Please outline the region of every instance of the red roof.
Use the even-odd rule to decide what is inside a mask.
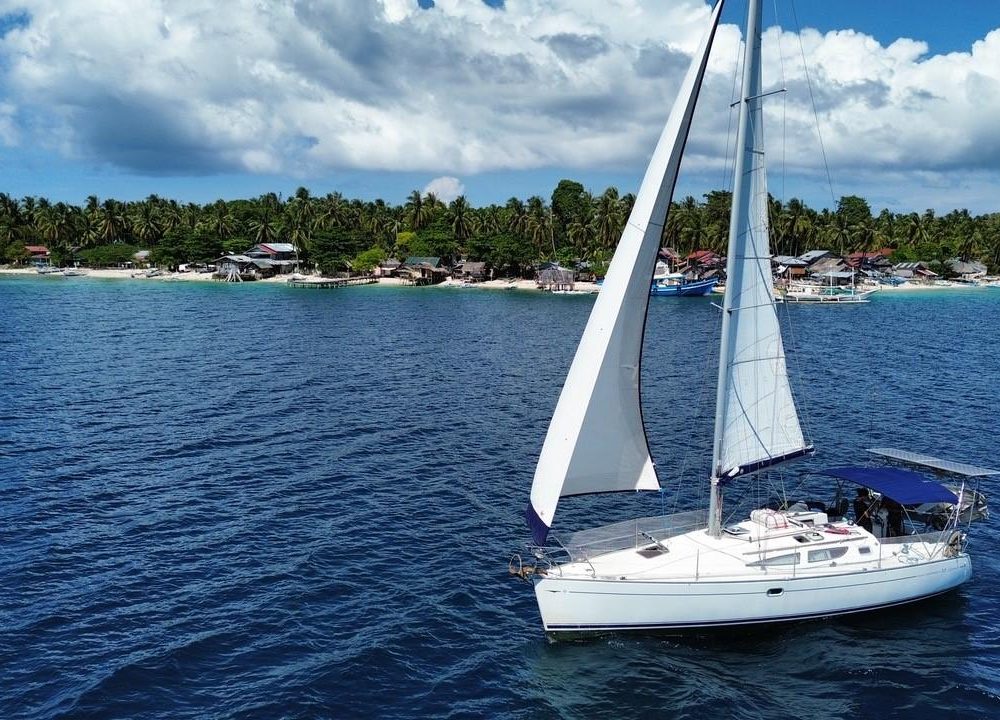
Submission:
[[[847,257],[852,258],[864,258],[889,257],[894,252],[892,248],[884,248],[879,250],[864,252],[858,251],[852,253]]]
[[[49,254],[49,250],[44,246],[27,245],[25,248],[29,253],[36,255],[40,254],[45,255]]]
[[[718,260],[720,256],[709,250],[699,250],[691,253],[685,258],[689,261],[704,264]]]

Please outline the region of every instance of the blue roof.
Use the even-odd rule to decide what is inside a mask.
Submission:
[[[904,505],[938,502],[956,503],[957,499],[956,495],[939,483],[930,480],[915,472],[903,469],[890,467],[836,467],[822,470],[822,474],[841,479],[872,489],[885,495]]]

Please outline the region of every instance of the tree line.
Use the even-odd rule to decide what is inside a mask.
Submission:
[[[210,262],[223,254],[241,252],[258,243],[289,242],[298,249],[301,262],[327,273],[369,270],[387,257],[434,256],[453,262],[461,259],[486,261],[502,276],[526,275],[540,261],[553,260],[566,264],[585,262],[599,275],[606,267],[634,203],[634,194],[621,195],[612,187],[595,196],[576,181],[560,180],[548,201],[537,196],[476,208],[463,195],[446,204],[432,193],[411,192],[402,205],[345,198],[337,191],[318,198],[302,186],[287,200],[272,192],[253,199],[182,204],[153,194],[141,201],[126,202],[89,196],[83,207],[30,196],[19,200],[0,192],[0,262],[14,263],[27,261],[26,245],[46,245],[55,264],[115,265],[129,261],[138,249],[149,250],[151,263],[170,268],[183,263]],[[938,265],[953,257],[983,261],[993,271],[1000,269],[1000,213],[973,216],[963,208],[938,217],[932,210],[898,214],[885,209],[875,216],[864,198],[845,195],[834,209],[813,210],[800,200],[770,200],[772,244],[775,254],[797,256],[810,249],[826,249],[839,255],[892,247],[894,262],[923,260]],[[704,248],[725,255],[731,195],[719,190],[706,193],[702,202],[690,196],[672,203],[661,244],[674,248],[682,255]]]

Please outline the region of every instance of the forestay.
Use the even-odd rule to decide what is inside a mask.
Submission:
[[[710,28],[692,62],[640,186],[636,200],[579,345],[551,421],[535,471],[527,517],[535,543],[544,543],[560,497],[598,492],[659,488],[648,446],[640,406],[640,358],[647,306],[657,253],[690,124],[722,6],[721,0],[712,12]]]
[[[758,11],[750,41],[758,45],[757,52],[747,48],[744,72],[743,101],[748,106],[740,121],[737,142],[743,153],[737,157],[728,256],[712,473],[719,479],[754,471],[812,451],[804,439],[790,388],[778,318],[775,312],[770,257],[768,207],[763,131],[760,63],[761,23]]]

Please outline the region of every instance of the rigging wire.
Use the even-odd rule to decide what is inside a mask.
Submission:
[[[786,196],[786,149],[787,127],[787,91],[782,94],[782,131],[781,154],[781,197],[783,201]],[[784,59],[781,44],[781,39],[783,32],[777,5],[777,0],[773,0],[775,19],[775,23],[778,31],[777,36],[778,53],[781,83],[781,88],[787,88],[787,83],[784,64]]]
[[[819,121],[819,117],[808,67],[806,60],[802,38],[802,32],[797,15],[795,0],[791,0],[790,4],[797,34],[803,66],[803,70],[809,94],[816,129],[831,197],[831,209],[837,206],[829,165]]]

